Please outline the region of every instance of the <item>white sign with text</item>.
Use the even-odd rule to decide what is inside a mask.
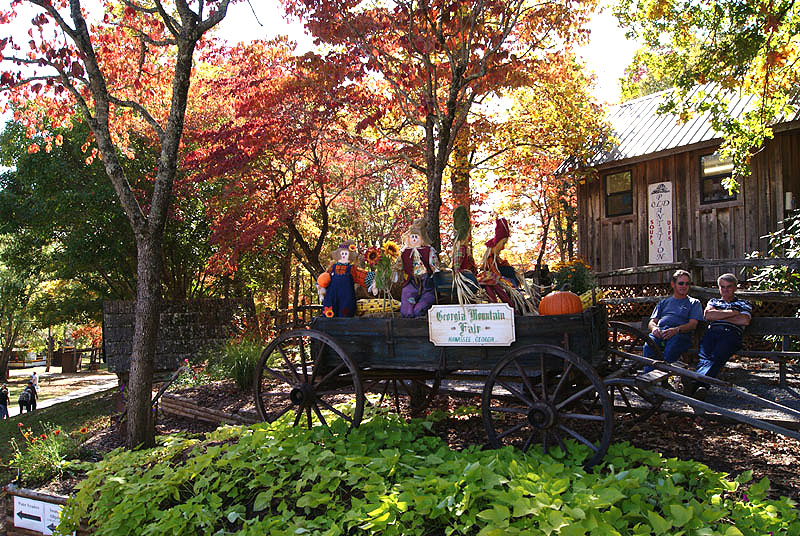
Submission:
[[[661,182],[648,185],[648,226],[649,264],[673,263],[673,193],[672,182]]]
[[[62,505],[27,498],[18,496],[14,496],[14,526],[38,532],[48,536],[53,533],[59,522]]]
[[[503,304],[441,305],[432,307],[428,313],[428,318],[430,341],[436,346],[510,346],[515,340],[514,310],[508,305]]]

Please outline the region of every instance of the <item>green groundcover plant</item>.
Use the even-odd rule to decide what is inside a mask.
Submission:
[[[320,427],[310,430],[292,427],[287,420],[248,427],[222,427],[202,439],[162,437],[158,448],[134,452],[116,450],[95,466],[63,512],[60,533],[75,531],[81,519],[88,521],[98,535],[303,535],[377,534],[386,535],[647,535],[737,535],[800,534],[800,520],[793,500],[766,500],[767,480],[746,486],[750,475],[731,480],[699,463],[668,458],[624,444],[612,445],[604,464],[587,473],[581,466],[589,451],[571,442],[568,453],[549,457],[537,449],[525,454],[510,448],[483,450],[477,446],[454,452],[440,438],[426,434],[431,422],[405,422],[393,415],[376,414],[348,434],[342,421],[333,421],[330,430]]]

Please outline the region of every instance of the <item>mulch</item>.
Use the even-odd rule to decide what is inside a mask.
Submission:
[[[614,442],[626,441],[637,447],[660,452],[663,456],[702,462],[714,470],[724,472],[733,477],[752,469],[755,481],[767,476],[771,482],[770,497],[786,496],[800,502],[800,441],[744,425],[720,422],[707,418],[686,415],[656,414],[646,421],[639,422],[623,416],[615,421]],[[461,449],[470,444],[486,444],[486,436],[480,415],[453,415],[451,411],[460,406],[480,407],[480,398],[438,396],[428,411],[439,409],[449,416],[435,423],[431,432],[438,435],[454,449]],[[201,406],[231,413],[254,413],[253,395],[239,391],[232,382],[215,382],[208,385],[170,392]],[[160,414],[157,426],[157,434],[185,433],[198,434],[212,431],[217,425],[197,420]],[[93,435],[86,445],[97,456],[123,445],[123,440],[114,428],[108,428]],[[53,482],[44,490],[68,495],[76,481]],[[407,415],[405,401],[401,399],[401,412]]]

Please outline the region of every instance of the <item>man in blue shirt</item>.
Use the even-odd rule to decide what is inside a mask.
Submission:
[[[721,297],[710,299],[704,311],[705,320],[709,322],[709,326],[700,343],[699,358],[696,372],[705,376],[716,377],[731,356],[741,348],[742,336],[745,327],[751,322],[752,305],[748,302],[738,298],[735,294],[738,283],[737,278],[732,274],[728,273],[720,276],[717,281]],[[706,399],[708,384],[689,384],[687,393],[699,399]]]
[[[688,296],[689,287],[691,282],[690,274],[684,270],[678,270],[672,274],[671,283],[673,295],[658,302],[651,316],[648,327],[650,332],[649,337],[650,341],[645,344],[643,355],[652,359],[655,355],[650,345],[657,345],[662,349],[665,362],[670,363],[677,361],[682,353],[689,349],[692,343],[691,333],[695,330],[699,321],[703,320],[702,306],[699,300]]]

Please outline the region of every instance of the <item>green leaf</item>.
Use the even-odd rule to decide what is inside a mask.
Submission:
[[[270,504],[272,497],[272,490],[267,491],[263,491],[258,494],[255,499],[253,508],[255,512],[259,512],[263,510]]]
[[[669,506],[670,515],[674,526],[678,527],[682,527],[692,519],[693,515],[693,509],[690,507],[687,508],[677,504],[673,504]]]
[[[647,516],[651,526],[654,530],[656,534],[667,534],[670,529],[671,529],[672,525],[668,520],[666,520],[657,513],[652,511],[647,512]]]
[[[743,536],[743,533],[738,529],[734,526],[730,525],[724,533],[724,536]]]

